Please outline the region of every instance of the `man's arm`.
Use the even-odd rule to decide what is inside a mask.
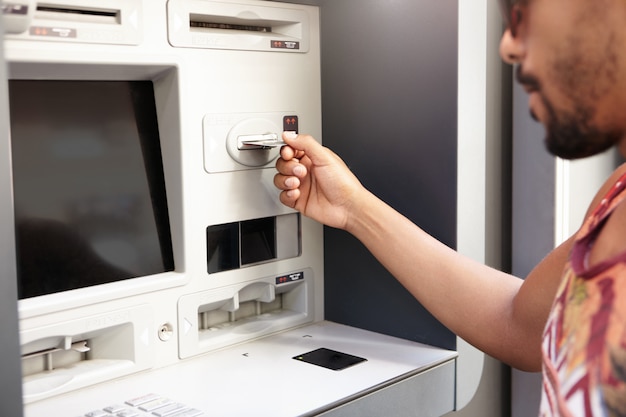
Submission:
[[[479,263],[459,254],[430,236],[407,219],[370,193],[365,193],[355,206],[360,209],[349,216],[350,220],[346,229],[361,241],[405,288],[442,323],[456,334],[483,351],[517,368],[532,371],[539,370],[541,362],[540,347],[541,335],[570,246],[569,241],[553,251],[533,271],[525,281]]]
[[[465,340],[487,353],[511,365],[524,370],[537,371],[541,365],[541,340],[543,329],[573,241],[573,237],[554,250],[523,280],[481,264],[463,256],[433,238],[364,188],[340,159],[309,136],[301,135],[296,138],[284,137],[289,146],[284,148],[277,166],[279,173],[275,178],[275,185],[282,190],[281,202],[322,223],[347,230],[360,240],[403,286],[446,326]],[[599,193],[592,206],[600,199],[606,186]]]

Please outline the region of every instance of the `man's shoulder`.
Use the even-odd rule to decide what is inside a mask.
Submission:
[[[612,173],[598,190],[588,209],[587,213],[585,218],[589,217],[593,211],[597,208],[615,186],[626,174],[626,163],[622,163],[617,169],[615,169]]]
[[[610,196],[616,199],[607,203],[614,204],[611,214],[598,236],[594,244],[591,254],[590,263],[595,264],[612,259],[617,256],[623,255],[626,256],[626,189],[623,184],[620,187],[619,181],[625,182],[626,164],[623,164],[611,175],[599,193],[596,204],[603,204],[603,200]]]

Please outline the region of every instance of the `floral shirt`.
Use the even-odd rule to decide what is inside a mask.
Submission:
[[[626,252],[593,267],[587,267],[586,260],[595,239],[618,204],[626,198],[626,174],[613,187],[602,202],[585,222],[576,239],[543,335],[543,383],[540,416],[560,416],[609,417],[626,416]]]

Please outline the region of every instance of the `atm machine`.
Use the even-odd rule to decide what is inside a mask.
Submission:
[[[2,190],[14,213],[24,414],[29,417],[56,415],[261,416],[441,415],[462,408],[473,396],[482,371],[482,355],[452,335],[432,336],[428,326],[408,337],[378,324],[359,324],[336,307],[366,301],[345,288],[350,285],[337,277],[337,263],[324,265],[333,234],[320,225],[281,205],[273,181],[281,131],[307,132],[324,141],[319,5],[255,0],[105,0],[96,4],[88,0],[6,0],[3,5],[10,119],[11,157],[1,160],[4,178],[12,177],[12,192]],[[470,197],[457,194],[452,203],[461,214],[453,244],[480,259],[489,238],[484,230],[462,230],[481,226],[473,214],[484,209],[486,190],[475,190]],[[459,152],[465,152],[451,178],[483,187],[487,174],[465,160],[485,144],[484,125],[472,126],[472,115],[459,116]],[[459,20],[459,52],[472,44],[484,48],[486,10],[449,2],[438,12]],[[486,62],[458,53],[459,77],[473,77],[472,90],[458,89],[458,107],[485,96]],[[451,113],[441,112],[442,123],[456,125],[456,100],[453,96]],[[383,309],[397,301],[389,298],[380,301]]]
[[[19,354],[17,307],[17,290],[15,248],[13,229],[13,219],[12,208],[10,199],[3,199],[0,208],[0,224],[2,240],[0,244],[0,263],[1,267],[0,280],[0,314],[2,318],[0,328],[2,335],[0,339],[0,348],[3,354],[0,358],[0,368],[2,372],[0,378],[0,415],[20,417],[22,413],[21,388],[21,372]],[[5,70],[2,45],[0,43],[0,80],[4,80],[0,85],[0,125],[8,127],[8,106]],[[0,134],[0,158],[2,158],[2,164],[8,164],[10,151],[8,130],[4,129]],[[0,183],[0,194],[5,195],[10,195],[12,186],[10,176],[4,175]],[[3,29],[3,23],[0,19],[0,34]]]

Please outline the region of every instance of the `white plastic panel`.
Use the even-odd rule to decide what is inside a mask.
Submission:
[[[11,32],[20,34],[6,36],[9,39],[17,39],[77,43],[132,45],[138,45],[142,40],[142,0],[109,0],[105,3],[97,4],[88,0],[52,0],[50,1],[31,1],[28,7],[28,14],[20,16],[16,15],[9,18],[13,23]],[[24,3],[24,0],[20,0],[16,3]]]
[[[8,1],[3,1],[2,8],[2,21],[4,33],[18,34],[27,30],[32,19],[35,9],[35,0],[12,0]]]
[[[312,283],[313,277],[311,269],[269,277],[235,286],[181,296],[178,305],[179,326],[180,331],[179,340],[180,357],[185,358],[280,331],[312,321],[314,308]],[[297,280],[291,280],[290,276],[296,276]],[[269,306],[267,311],[263,305]],[[256,311],[249,311],[253,307]]]
[[[151,343],[151,333],[154,329],[153,320],[154,315],[151,307],[146,304],[135,307],[67,321],[41,328],[30,329],[21,333],[22,355],[34,354],[39,355],[29,359],[23,359],[25,376],[23,382],[24,402],[28,403],[147,369],[154,365],[154,352]],[[40,359],[51,363],[53,353],[76,350],[75,343],[81,343],[88,351],[81,360],[74,361],[66,366],[60,366],[50,363],[46,364],[47,369],[40,372],[28,372],[27,361]],[[51,352],[49,356],[41,353],[47,351]]]
[[[307,14],[303,10],[283,9],[260,6],[201,0],[168,0],[168,17],[169,41],[173,46],[180,47],[288,52],[309,52],[309,22]]]
[[[50,409],[61,415],[80,415],[93,410],[151,393],[155,393],[202,411],[208,416],[232,417],[249,416],[285,417],[318,415],[346,404],[336,415],[363,416],[364,407],[374,399],[375,408],[368,409],[376,415],[408,416],[413,415],[436,416],[453,409],[453,391],[447,388],[454,380],[455,352],[437,348],[329,322],[319,322],[189,359],[175,367],[167,367],[81,390],[72,394],[32,404],[24,411],[27,417],[50,417]],[[366,361],[339,372],[292,359],[319,346],[368,359]],[[411,396],[410,401],[393,403],[376,401],[395,400],[417,387],[426,389]],[[416,407],[416,402],[420,397],[434,403]],[[431,371],[446,368],[440,377],[431,378]],[[377,396],[379,390],[389,387],[393,390]]]

